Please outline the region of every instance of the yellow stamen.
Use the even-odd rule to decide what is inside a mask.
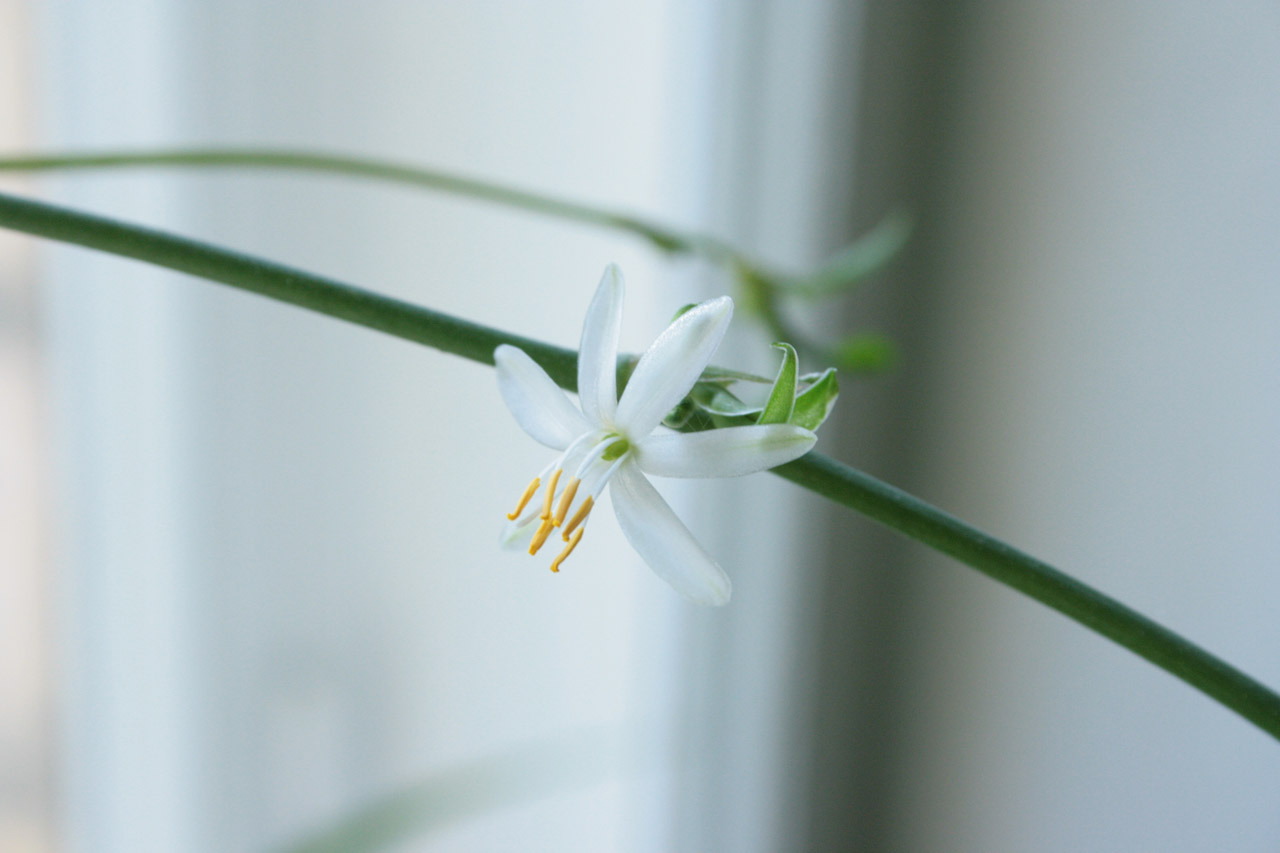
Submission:
[[[571,477],[557,508],[554,518],[554,524],[559,527],[562,524],[580,483],[579,479],[575,477]]]
[[[535,477],[527,487],[520,499],[518,505],[514,511],[506,515],[507,519],[514,521],[524,509],[541,483],[540,478]]]
[[[593,506],[593,498],[588,496],[573,517],[564,528],[562,536],[563,541],[569,541],[570,536],[573,532],[585,519],[590,512]]]
[[[546,490],[542,511],[539,517],[545,522],[552,518],[552,504],[559,478],[563,471],[557,468]]]
[[[559,566],[572,552],[576,547],[580,541],[585,531],[585,528],[578,530],[573,536],[573,538],[560,554],[552,563],[550,568],[552,572],[559,572]]]
[[[548,519],[544,519],[535,533],[532,539],[529,550],[529,555],[535,555],[547,538],[554,527],[553,523]]]

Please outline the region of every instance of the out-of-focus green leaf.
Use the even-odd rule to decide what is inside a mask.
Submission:
[[[870,231],[838,253],[820,270],[787,286],[785,292],[799,296],[816,297],[831,295],[856,284],[887,265],[908,241],[914,229],[913,217],[902,210],[889,213]]]
[[[863,333],[847,337],[837,345],[834,354],[846,369],[859,372],[868,373],[881,371],[890,367],[896,362],[898,353],[895,344],[887,337],[873,333]]]

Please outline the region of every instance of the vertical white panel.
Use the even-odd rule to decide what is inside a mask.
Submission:
[[[808,541],[813,506],[798,488],[764,472],[739,480],[701,485],[693,517],[713,532],[708,539],[734,578],[735,590],[731,608],[698,619],[690,669],[696,703],[686,741],[697,750],[687,783],[692,796],[684,803],[683,841],[689,848],[752,851],[788,849],[801,832],[802,810],[795,807],[805,773],[805,752],[799,747],[809,708],[805,662],[814,625],[808,616],[817,570]],[[715,65],[699,102],[716,105],[701,118],[708,124],[713,145],[698,162],[701,180],[711,180],[710,222],[753,255],[786,269],[805,270],[823,261],[851,192],[851,124],[833,116],[833,107],[849,95],[858,42],[857,11],[842,3],[818,1],[786,4],[725,3],[701,21],[718,50],[704,61]],[[770,375],[778,366],[772,341],[745,309],[718,360]],[[820,320],[798,315],[797,321],[812,329]],[[722,274],[715,280],[722,290],[734,283]]]
[[[43,368],[35,289],[35,248],[21,235],[4,233],[0,235],[0,849],[39,852],[54,844],[54,694],[56,663],[52,598],[53,571],[49,561],[51,495],[44,401]],[[0,0],[0,148],[15,149],[30,144],[32,118],[30,20],[23,5],[13,0]],[[6,193],[30,189],[10,176],[0,183]]]
[[[490,370],[285,307],[119,262],[57,251],[50,302],[64,448],[70,653],[66,758],[73,845],[90,850],[257,849],[323,826],[378,796],[565,740],[586,747],[513,765],[521,786],[515,800],[468,804],[434,836],[443,849],[502,849],[528,841],[555,849],[661,849],[678,679],[679,625],[690,611],[630,553],[604,506],[582,546],[558,577],[539,559],[500,553],[494,542],[504,512],[544,456],[502,410]],[[645,2],[614,7],[493,5],[282,5],[153,5],[90,11],[59,5],[45,11],[50,143],[62,147],[185,141],[308,145],[432,164],[652,213],[667,211],[666,91],[699,52],[670,56],[666,12]],[[623,346],[642,349],[677,305],[653,253],[625,238],[460,201],[324,179],[231,174],[194,178],[138,174],[66,180],[61,198],[113,214],[162,224],[565,345],[575,344],[582,312],[605,262],[621,261],[632,283]],[[168,198],[180,198],[189,215],[175,219]]]
[[[190,741],[186,728],[191,698],[183,531],[188,494],[182,475],[183,381],[177,277],[75,250],[49,248],[44,255],[50,283],[45,293],[59,469],[59,533],[56,546],[60,565],[63,638],[63,805],[70,848],[113,851],[191,849]],[[166,2],[56,3],[39,8],[42,146],[53,148],[143,144],[171,136],[180,104],[174,89],[179,49]],[[102,180],[55,186],[52,194],[61,201],[145,221],[173,222],[173,196],[160,185],[149,181]]]

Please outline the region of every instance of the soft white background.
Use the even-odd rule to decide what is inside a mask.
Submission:
[[[1095,5],[981,4],[972,19],[956,87],[957,117],[951,173],[942,208],[952,233],[943,248],[935,419],[925,426],[935,500],[1181,632],[1270,685],[1280,685],[1280,250],[1274,235],[1280,215],[1280,130],[1280,9],[1268,3]],[[946,609],[923,642],[940,651],[919,678],[924,723],[907,778],[913,801],[936,819],[912,824],[908,847],[980,850],[1270,850],[1280,844],[1280,752],[1272,740],[1166,675],[1050,612],[937,561],[939,611]],[[941,769],[952,783],[929,781]]]

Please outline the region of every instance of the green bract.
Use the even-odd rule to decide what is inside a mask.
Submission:
[[[794,347],[784,341],[772,345],[783,351],[783,360],[774,381],[751,374],[716,368],[705,372],[687,397],[663,420],[666,425],[676,428],[709,429],[759,424],[787,424],[814,431],[829,417],[839,392],[836,369],[829,368],[820,373],[798,375],[798,359]],[[770,386],[768,394],[760,398],[763,386]]]
[[[784,358],[767,401],[757,420],[758,424],[788,423],[795,407],[798,373],[798,358],[795,350],[791,345],[784,342],[777,342],[772,345],[784,351]]]
[[[829,368],[796,397],[794,409],[788,422],[814,431],[824,422],[829,415],[839,394],[836,368]]]

